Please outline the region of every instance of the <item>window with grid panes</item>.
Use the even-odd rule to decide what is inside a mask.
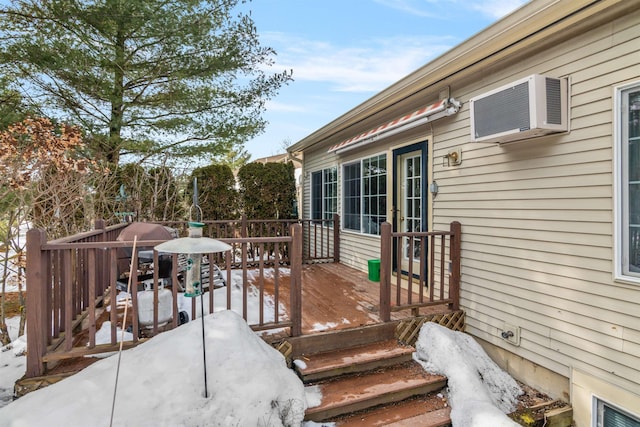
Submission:
[[[334,167],[311,173],[311,213],[312,219],[320,220],[321,219],[331,219],[337,211],[337,169]]]
[[[386,190],[387,184],[387,167],[386,154],[382,154],[363,159],[357,162],[344,165],[343,170],[343,223],[345,229],[369,234],[380,235],[380,225],[386,220],[387,200]]]

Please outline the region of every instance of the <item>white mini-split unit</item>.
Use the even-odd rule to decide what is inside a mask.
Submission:
[[[471,123],[471,141],[476,142],[496,142],[503,143],[521,140],[553,133],[568,131],[568,84],[566,78],[554,78],[535,74],[470,99]]]

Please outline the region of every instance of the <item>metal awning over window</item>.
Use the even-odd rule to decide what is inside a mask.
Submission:
[[[462,104],[451,97],[428,106],[384,124],[332,146],[327,152],[334,152],[341,153],[379,140],[398,133],[435,120],[444,117],[457,113]]]

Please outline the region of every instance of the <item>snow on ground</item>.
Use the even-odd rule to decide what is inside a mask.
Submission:
[[[111,343],[111,321],[104,321],[100,329],[96,333],[95,339],[97,345]],[[125,331],[123,336],[121,328],[117,327],[116,330],[116,338],[117,342],[124,341],[133,341],[133,333]]]
[[[226,288],[214,290],[215,314],[208,315],[208,295],[205,294],[205,327],[209,398],[204,397],[202,338],[201,320],[192,321],[178,328],[159,335],[135,348],[123,352],[115,407],[114,426],[301,426],[305,408],[319,405],[322,397],[319,389],[304,388],[297,376],[287,368],[283,357],[250,329],[239,314],[226,310]],[[519,426],[503,414],[513,410],[522,391],[512,378],[495,365],[476,341],[466,334],[451,331],[434,323],[426,323],[421,330],[414,357],[427,371],[448,376],[452,425],[456,427],[504,427]],[[13,343],[1,349],[0,358],[0,425],[20,427],[46,424],[53,426],[109,425],[118,355],[100,360],[79,373],[58,383],[27,395],[11,403],[14,383],[25,373],[26,337],[17,337],[18,317],[7,321]],[[242,305],[242,276],[234,274],[228,288],[232,293],[232,308],[237,311]],[[248,294],[249,312],[258,313],[259,299],[254,287]],[[110,324],[105,323],[97,335],[97,342],[110,342]],[[191,299],[184,298],[179,301],[180,309],[191,313]],[[273,301],[265,297],[265,316],[273,316]],[[333,425],[304,422],[305,427]],[[320,331],[330,325],[316,325]],[[131,339],[131,334],[125,333],[125,340]],[[198,317],[200,305],[197,301]]]
[[[7,319],[7,326],[12,342],[8,345],[0,348],[0,408],[5,405],[11,402],[13,395],[13,389],[15,382],[24,375],[26,368],[26,359],[25,355],[26,347],[26,336],[18,337],[19,317]]]
[[[238,314],[231,311],[222,311],[205,317],[206,346],[209,396],[204,398],[202,339],[201,322],[192,322],[157,336],[150,340],[122,353],[113,425],[124,426],[297,426],[302,423],[306,406],[305,390],[301,381],[286,365],[284,357],[255,334]],[[62,426],[109,425],[118,357],[114,356],[98,361],[72,377],[18,399],[0,410],[0,425],[17,427],[41,425]]]
[[[17,334],[18,330],[19,318],[7,319],[12,344],[0,349],[0,408],[11,402],[13,397],[13,388],[16,381],[23,376],[26,368],[26,361],[24,355],[26,347],[26,335],[18,338]],[[214,290],[214,311],[226,310],[226,294],[228,288],[231,292],[232,309],[239,312],[242,307],[242,273],[238,271],[232,271],[231,282],[228,287],[219,288]],[[249,322],[258,323],[259,295],[254,285],[249,286],[247,302],[249,317]],[[96,334],[96,344],[109,344],[111,337],[110,322],[104,322]],[[274,302],[271,296],[265,295],[264,302],[264,322],[270,322],[274,320]],[[186,298],[180,293],[178,298],[179,310],[187,311],[191,319],[191,298]],[[127,295],[122,291],[118,296],[118,304],[124,304]],[[257,271],[249,271],[248,278],[250,283],[256,280]],[[208,304],[208,291],[204,294],[205,304],[205,313],[209,315]],[[286,307],[280,303],[279,310],[281,316],[286,315]],[[200,303],[196,299],[196,318],[200,317]],[[273,269],[264,269],[265,277],[273,276]],[[116,336],[118,343],[122,338],[122,330],[118,327]],[[131,341],[133,338],[131,333],[125,332],[124,341]],[[282,268],[279,272],[281,276],[289,275],[290,270]],[[98,357],[108,356],[114,353],[109,353]],[[226,278],[226,272],[223,273]]]
[[[226,286],[214,289],[214,312],[227,310],[227,292],[231,292],[231,310],[242,314],[243,298],[243,285],[242,270],[232,270],[230,283]],[[258,278],[258,270],[249,270],[247,276],[248,285],[247,294],[247,319],[249,324],[259,324],[259,312],[260,304],[259,291],[253,284]],[[178,311],[188,312],[189,320],[193,321],[201,316],[201,310],[200,297],[196,298],[195,305],[196,315],[192,317],[192,299],[179,292],[177,299]],[[263,299],[264,323],[274,322],[275,304],[273,296],[265,294]],[[131,308],[131,297],[125,292],[120,292],[117,297],[117,303],[122,309],[127,302]],[[104,334],[98,332],[96,336],[96,344],[110,343],[110,330],[106,329]],[[203,293],[205,315],[210,314],[209,305],[209,291]],[[279,314],[281,320],[287,316],[287,307],[279,302]],[[274,277],[274,269],[263,269],[264,278]],[[280,268],[280,277],[290,275],[290,269]],[[125,334],[125,341],[131,341],[133,338],[131,334]],[[144,292],[154,292],[152,291],[139,291],[138,296],[139,300]],[[121,330],[117,328],[118,342],[120,339]],[[224,269],[221,274],[226,278],[227,274]],[[109,305],[106,311],[110,311]],[[110,322],[106,325],[110,328]]]
[[[227,298],[227,291],[231,291],[231,310],[241,313],[243,301],[243,278],[241,270],[232,270],[230,283],[223,287],[214,289],[214,311],[226,310]],[[259,311],[260,305],[259,292],[258,288],[253,285],[258,278],[259,270],[250,270],[246,273],[249,284],[247,291],[247,321],[251,324],[255,324],[259,323]],[[275,305],[274,298],[270,295],[265,294],[263,303],[264,315],[264,323],[274,322]],[[178,310],[188,312],[191,319],[192,303],[191,298],[178,294]],[[209,292],[204,292],[204,304],[205,314],[209,314]],[[274,275],[274,269],[264,269],[263,273],[266,280]],[[279,312],[281,319],[286,315],[287,311],[285,306],[279,302]],[[290,269],[280,269],[280,277],[290,275]],[[200,318],[200,301],[196,302],[196,318]],[[223,269],[222,274],[226,279],[227,273]]]
[[[518,396],[522,394],[522,390],[512,377],[498,367],[487,355],[479,344],[470,336],[461,332],[456,332],[431,322],[427,322],[422,326],[416,346],[414,357],[427,371],[448,376],[449,399],[452,410],[451,414],[452,426],[457,427],[507,427],[519,425],[504,415],[515,410]]]

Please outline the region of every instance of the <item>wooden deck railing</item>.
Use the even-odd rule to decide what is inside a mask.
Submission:
[[[459,310],[460,260],[461,223],[452,221],[449,231],[419,232],[393,232],[391,223],[384,222],[381,229],[380,299],[380,317],[385,322],[391,321],[391,312],[410,309],[414,315],[418,313],[419,308],[436,305],[448,305],[451,310]],[[392,295],[392,284],[396,289]],[[402,258],[407,259],[403,264]],[[408,257],[408,253],[414,256]]]
[[[303,263],[326,262],[339,262],[340,248],[339,243],[340,215],[334,214],[332,218],[320,220],[313,219],[285,219],[251,220],[244,215],[239,219],[229,220],[205,220],[205,229],[203,234],[208,237],[219,239],[262,237],[277,237],[288,236],[292,224],[302,224],[303,246]],[[177,229],[183,237],[187,235],[187,221],[172,221],[170,222],[158,222],[164,225]],[[287,262],[289,250],[288,245],[284,244],[280,248],[279,258],[283,262]],[[250,260],[258,260],[257,246],[249,245],[247,249]],[[273,246],[268,250],[273,254]]]
[[[43,376],[47,364],[65,359],[117,350],[117,328],[119,324],[117,301],[118,249],[133,248],[133,242],[115,240],[125,224],[106,228],[101,221],[95,230],[68,238],[48,242],[44,231],[35,229],[27,232],[27,333],[28,347],[26,377]],[[210,260],[226,270],[227,290],[224,303],[227,309],[231,309],[232,269],[242,269],[242,314],[245,319],[257,317],[250,325],[254,330],[289,328],[292,336],[301,335],[301,271],[303,248],[302,224],[291,224],[285,236],[263,237],[237,237],[221,239],[232,246],[234,250],[221,254],[207,254]],[[137,292],[131,292],[131,320],[126,323],[132,326],[133,340],[126,347],[134,346],[142,340],[139,334]],[[153,335],[163,328],[158,319],[159,284],[158,269],[153,271],[153,324],[149,327]],[[108,344],[96,344],[97,321],[106,311],[111,324],[111,338]],[[250,270],[259,293],[259,313],[248,313],[247,302]],[[268,293],[274,298],[273,313],[264,313],[266,267],[272,267],[273,287]],[[165,328],[178,327],[177,286],[172,286],[172,316]],[[288,316],[280,312],[280,295],[284,287],[289,287]],[[138,248],[155,246],[163,241],[146,240],[136,242]],[[172,283],[177,283],[177,256],[172,256]],[[214,292],[208,292],[208,308],[211,313],[214,309]],[[287,247],[287,260],[278,258],[283,246]],[[195,318],[196,302],[193,298],[190,319]],[[291,269],[288,278],[281,270],[285,264]],[[133,251],[131,265],[137,265],[137,251]],[[158,253],[153,251],[154,265],[158,265]]]

